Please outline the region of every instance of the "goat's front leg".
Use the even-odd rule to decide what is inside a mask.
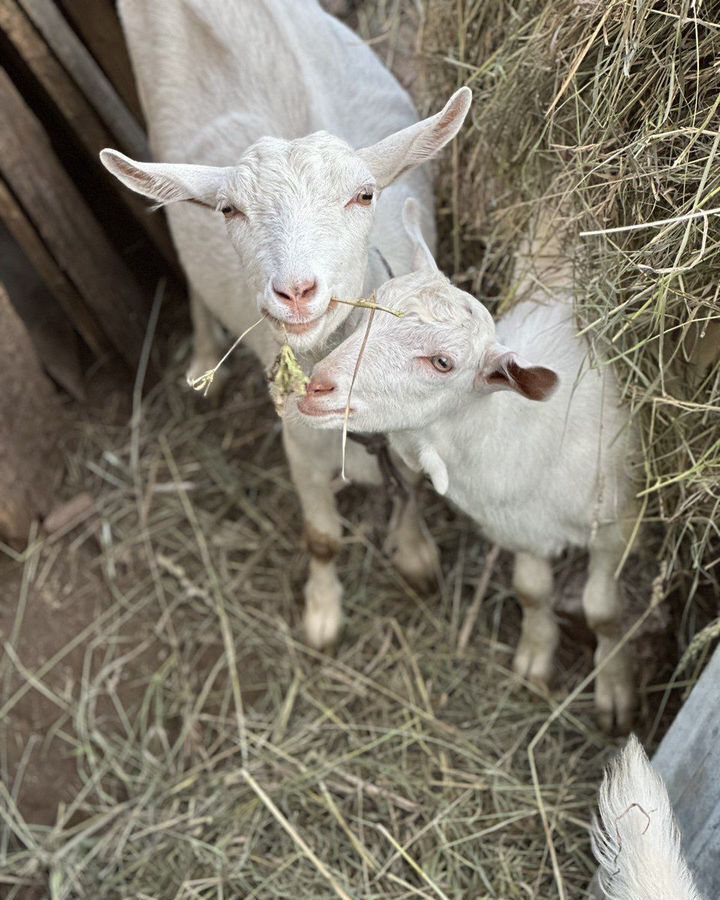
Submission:
[[[196,291],[191,289],[190,296],[191,317],[193,326],[193,345],[191,361],[186,373],[187,381],[192,382],[214,368],[220,360],[222,352],[219,339],[220,325]],[[217,372],[207,392],[208,396],[220,397],[227,377],[226,371],[221,367]]]
[[[342,587],[337,575],[335,559],[340,550],[342,534],[341,522],[336,506],[332,484],[337,464],[336,453],[328,453],[326,442],[324,449],[317,439],[323,432],[299,431],[286,424],[283,429],[283,439],[293,481],[299,497],[305,522],[305,541],[310,558],[308,579],[305,586],[304,630],[308,643],[319,650],[334,643],[338,636],[342,619]]]
[[[421,515],[414,488],[422,481],[423,475],[412,471],[397,460],[397,464],[403,479],[408,486],[408,495],[394,498],[393,508],[384,549],[395,567],[410,585],[424,593],[439,582],[440,575],[440,559],[438,550]]]
[[[583,606],[588,625],[595,632],[597,643],[594,660],[596,665],[602,662],[616,647],[622,638],[622,603],[615,572],[625,550],[625,542],[619,524],[600,528],[590,548],[588,575],[583,594]],[[625,733],[631,729],[635,702],[634,677],[630,648],[626,645],[619,650],[597,676],[595,686],[595,703],[601,726],[607,731]]]
[[[545,689],[549,686],[555,651],[559,641],[559,630],[553,611],[553,573],[550,561],[525,553],[517,553],[514,560],[513,585],[523,610],[521,635],[513,662],[514,671],[529,681]]]

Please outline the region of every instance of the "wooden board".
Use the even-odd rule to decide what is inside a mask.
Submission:
[[[683,837],[683,848],[690,867],[696,878],[701,893],[707,898],[720,898],[720,648],[716,648],[713,656],[661,744],[653,760],[653,765],[665,780]]]
[[[129,110],[142,125],[143,116],[124,36],[118,19],[113,0],[59,0],[59,5],[111,82]]]
[[[653,760],[653,766],[665,781],[681,832],[683,851],[702,896],[710,900],[720,897],[720,651],[719,647],[664,738]],[[596,876],[589,890],[588,900],[605,900]]]
[[[0,540],[19,547],[24,545],[33,519],[44,516],[50,509],[54,492],[63,468],[63,459],[57,447],[64,425],[62,409],[55,391],[41,369],[24,326],[13,308],[2,284],[0,282],[0,378],[3,387],[0,393],[0,492]]]
[[[149,150],[144,131],[122,101],[106,76],[91,54],[69,25],[53,0],[19,0],[20,5],[57,58],[110,131],[132,157],[149,159]]]
[[[77,189],[55,156],[44,130],[27,106],[4,69],[0,69],[0,119],[14,123],[12,128],[0,128],[0,175],[56,263],[93,313],[113,347],[133,366],[137,361],[142,343],[148,304],[136,282],[105,236]]]
[[[3,180],[0,178],[0,217],[48,289],[73,323],[85,342],[97,357],[101,357],[110,351],[111,346],[96,318],[76,289],[63,272],[45,246],[33,225]]]
[[[130,138],[131,143],[138,143],[132,149],[111,132],[55,55],[48,43],[33,24],[16,0],[0,0],[0,27],[43,90],[54,104],[82,147],[88,152],[90,165],[97,166],[110,190],[122,201],[174,271],[179,272],[177,258],[163,217],[148,215],[148,203],[121,186],[99,163],[98,154],[104,148],[119,145],[139,157],[149,159],[150,155],[144,136]],[[32,5],[40,22],[38,10],[44,11],[43,23],[58,51],[66,55],[69,63],[77,67],[77,59],[83,58],[82,70],[86,81],[92,80],[92,72],[104,81],[109,91],[114,90],[57,10],[48,15],[46,5]],[[93,95],[98,103],[102,103],[101,94],[96,91]],[[49,27],[53,23],[60,29],[57,33]]]

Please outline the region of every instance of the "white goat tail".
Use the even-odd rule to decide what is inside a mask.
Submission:
[[[624,750],[608,769],[599,793],[600,821],[595,822],[592,840],[594,853],[600,865],[600,884],[608,900],[702,900],[681,851],[680,836],[666,788],[660,776],[653,770],[641,745],[635,736],[631,736]]]

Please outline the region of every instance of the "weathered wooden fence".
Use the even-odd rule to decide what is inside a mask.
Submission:
[[[121,188],[98,163],[98,152],[111,145],[139,157],[150,157],[129,61],[112,0],[0,0],[0,206],[0,220],[29,266],[40,276],[53,303],[58,305],[84,343],[97,356],[114,351],[133,366],[140,350],[150,291],[147,277],[165,268],[176,269],[176,259],[162,215],[149,215],[142,199]],[[128,263],[130,245],[143,265]],[[11,297],[22,314],[22,296]]]

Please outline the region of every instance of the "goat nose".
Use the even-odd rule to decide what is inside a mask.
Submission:
[[[336,385],[329,377],[321,375],[314,375],[307,386],[307,394],[314,395],[327,394],[336,390]]]
[[[275,294],[283,300],[298,305],[309,302],[317,291],[317,279],[311,279],[290,281],[284,283],[272,282],[272,287]]]

